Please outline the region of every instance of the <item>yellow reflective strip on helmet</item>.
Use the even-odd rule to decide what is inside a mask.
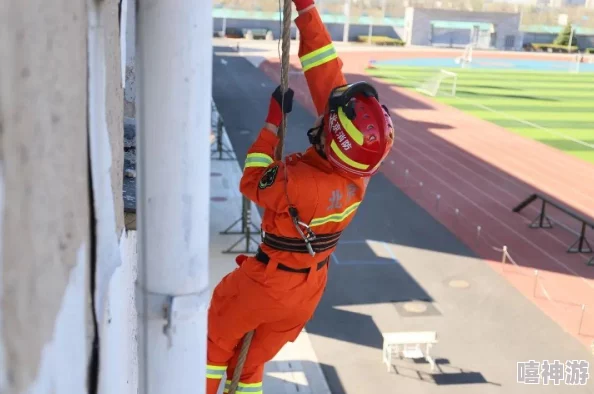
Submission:
[[[361,202],[356,202],[348,207],[342,212],[329,215],[325,217],[319,218],[315,218],[309,223],[310,227],[319,226],[331,222],[340,222],[344,220],[357,209]]]
[[[347,117],[342,108],[338,108],[338,116],[341,123],[343,127],[347,133],[358,145],[362,145],[364,141],[363,135],[356,127],[348,117]]]
[[[273,161],[272,157],[262,153],[249,153],[246,157],[244,168],[253,167],[267,167],[274,162]]]
[[[334,140],[333,140],[330,145],[330,146],[332,150],[338,157],[341,160],[345,163],[352,167],[362,170],[365,170],[370,166],[365,164],[359,163],[347,157],[340,149]]]

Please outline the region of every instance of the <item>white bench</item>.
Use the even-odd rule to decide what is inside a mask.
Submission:
[[[393,354],[400,358],[418,359],[423,358],[431,365],[431,371],[435,370],[435,363],[430,354],[431,347],[438,342],[436,332],[430,331],[422,332],[400,332],[382,333],[383,337],[383,362],[387,364],[387,369],[389,373],[392,366],[392,358]],[[424,346],[424,352],[422,349]]]

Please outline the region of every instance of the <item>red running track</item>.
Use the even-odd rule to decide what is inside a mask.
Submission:
[[[389,107],[397,129],[397,141],[381,171],[384,175],[446,227],[564,329],[589,347],[594,340],[594,304],[594,280],[594,268],[584,264],[591,256],[565,253],[578,236],[556,225],[552,230],[530,229],[528,225],[538,213],[538,205],[527,207],[521,216],[510,210],[534,191],[540,190],[594,218],[594,166],[547,146],[517,135],[494,124],[482,120],[408,90],[391,86],[368,76],[364,71],[370,59],[393,58],[400,56],[418,56],[418,53],[344,53],[340,54],[345,64],[343,70],[349,82],[364,80],[374,83],[382,101]],[[292,73],[291,82],[297,100],[315,114],[303,75]],[[277,59],[270,59],[259,67],[274,80],[279,81],[280,66]],[[549,210],[548,214],[556,221],[578,231],[580,225],[560,212]],[[453,56],[442,52],[423,52],[424,57]],[[506,265],[501,265],[504,244],[512,259],[506,258]],[[297,71],[300,67],[297,57],[291,57],[292,67]],[[497,55],[489,53],[484,56],[492,58]]]

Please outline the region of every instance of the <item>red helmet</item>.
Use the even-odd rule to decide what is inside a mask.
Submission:
[[[380,165],[390,151],[394,141],[394,131],[392,122],[386,107],[381,105],[378,100],[378,94],[372,86],[364,82],[360,82],[355,84],[338,87],[332,91],[324,118],[325,152],[327,159],[334,167],[349,173],[360,176],[370,176],[376,173]]]

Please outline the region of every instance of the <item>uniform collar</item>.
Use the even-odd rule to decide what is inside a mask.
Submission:
[[[341,176],[348,179],[353,180],[359,179],[361,177],[354,175],[350,174],[336,169],[331,165],[329,161],[321,156],[313,146],[310,146],[304,153],[302,157],[303,161],[324,172],[329,173],[336,173]]]
[[[327,173],[334,172],[334,169],[330,163],[319,154],[313,146],[310,146],[304,153],[302,159],[309,164]]]

